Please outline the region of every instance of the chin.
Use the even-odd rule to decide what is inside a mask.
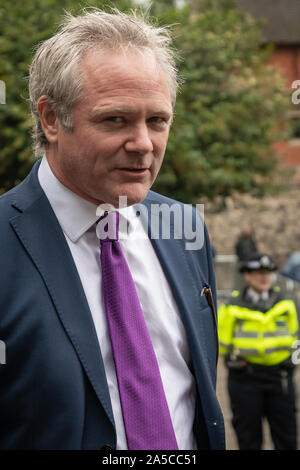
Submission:
[[[127,207],[140,203],[145,199],[146,195],[144,196],[139,198],[137,197],[128,197],[127,195]],[[119,203],[116,204],[119,205]]]
[[[149,189],[141,191],[138,191],[133,193],[129,192],[126,193],[121,196],[128,198],[127,199],[127,206],[129,206],[140,203],[145,199],[148,193]],[[117,205],[119,205],[119,195],[118,198],[116,201]]]
[[[260,292],[265,292],[270,290],[271,286],[267,285],[268,286],[264,286],[260,288]]]

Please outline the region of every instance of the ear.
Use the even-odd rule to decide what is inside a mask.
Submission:
[[[46,95],[42,95],[39,99],[37,103],[37,107],[42,127],[46,137],[49,143],[53,143],[57,142],[57,136],[58,132],[59,122],[56,112],[50,104],[49,101],[49,97]]]

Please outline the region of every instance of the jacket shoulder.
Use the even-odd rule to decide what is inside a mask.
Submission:
[[[156,192],[150,190],[146,198],[143,202],[148,203],[157,203],[170,205],[177,204],[181,206],[182,206],[186,205],[182,202],[171,198]]]
[[[6,233],[9,226],[10,219],[26,210],[40,198],[44,193],[39,183],[37,174],[40,161],[39,161],[34,164],[32,169],[25,179],[19,184],[0,196],[0,234]]]
[[[19,189],[19,185],[18,185],[0,196],[0,219],[2,222],[12,216],[16,213],[14,209],[13,208],[14,202],[18,193]]]
[[[20,213],[28,207],[44,194],[38,180],[38,171],[40,160],[38,160],[33,166],[30,172],[24,180],[19,184],[5,193],[0,196],[0,215],[5,214],[7,210],[11,213],[12,207],[14,208],[13,214],[15,214],[15,209],[19,210]]]

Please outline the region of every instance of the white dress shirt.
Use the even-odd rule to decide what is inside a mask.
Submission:
[[[260,293],[259,293],[250,287],[248,287],[247,292],[248,297],[252,300],[253,304],[256,304],[261,300],[265,301],[268,300],[269,296],[269,292],[268,291],[264,291]]]
[[[143,226],[136,214],[135,207],[131,206],[125,210],[121,209],[120,214],[129,220],[128,236],[120,239],[122,250],[132,274],[157,359],[175,433],[179,449],[184,450],[196,449],[196,443],[192,428],[195,414],[195,385],[194,378],[189,369],[190,358],[185,331],[175,300],[150,240],[145,234]],[[53,209],[62,229],[76,265],[93,319],[105,368],[117,433],[117,449],[127,449],[127,444],[114,363],[102,295],[101,286],[100,244],[96,234],[96,222],[100,216],[96,214],[97,206],[73,193],[58,180],[51,170],[45,155],[39,167],[38,175],[39,181]],[[141,236],[135,236],[144,232]]]

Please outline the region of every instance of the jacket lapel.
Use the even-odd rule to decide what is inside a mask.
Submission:
[[[36,164],[30,175],[15,194],[15,199],[12,205],[20,212],[10,220],[12,227],[38,270],[44,281],[65,331],[74,348],[91,383],[102,405],[113,425],[114,421],[104,367],[98,341],[91,314],[80,280],[78,273],[66,240],[53,211],[47,199],[38,182],[37,176],[38,164]]]
[[[199,270],[200,261],[198,264],[198,270],[193,269],[193,264],[189,262],[190,253],[185,250],[184,239],[175,239],[171,237],[170,239],[157,238],[151,238],[150,230],[150,225],[157,227],[161,226],[162,221],[158,221],[157,217],[164,217],[160,214],[151,212],[151,203],[158,204],[158,200],[151,200],[150,194],[142,203],[147,207],[148,217],[148,221],[143,221],[148,224],[148,233],[155,251],[167,278],[181,314],[182,320],[185,327],[196,377],[199,385],[203,379],[211,383],[211,387],[215,386],[211,380],[211,376],[207,373],[210,366],[207,361],[208,353],[203,354],[206,342],[206,326],[203,318],[204,310],[210,309],[205,297],[201,295],[202,288],[207,284],[208,280],[203,271]],[[174,226],[171,222],[171,235]]]

